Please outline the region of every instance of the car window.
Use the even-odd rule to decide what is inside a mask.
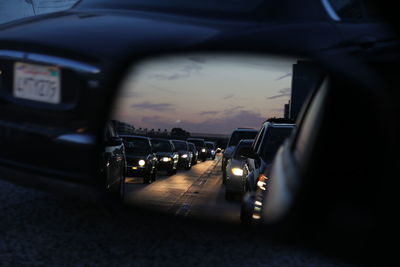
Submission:
[[[170,142],[166,140],[151,140],[151,144],[154,149],[159,152],[170,152],[172,151],[172,147]]]
[[[273,159],[279,147],[281,146],[285,139],[289,137],[293,129],[294,128],[276,128],[270,127],[268,131],[267,130],[266,135],[262,144],[261,143],[260,151],[260,155],[263,160],[268,164],[268,163],[272,162]]]
[[[151,149],[150,145],[147,140],[143,139],[138,139],[126,138],[128,139],[124,139],[124,143],[126,151],[126,152],[143,153],[148,153]]]
[[[189,139],[187,140],[199,147],[203,147],[205,146],[204,141],[200,140],[193,139]]]
[[[188,149],[187,144],[184,142],[179,142],[173,141],[173,143],[176,149],[179,150],[183,150],[187,151]]]
[[[210,149],[215,149],[215,144],[211,143],[205,143],[206,147]]]
[[[236,146],[239,142],[240,140],[245,139],[254,139],[258,132],[256,131],[236,131],[234,132],[233,132],[229,141],[228,146]]]
[[[250,142],[240,142],[235,149],[233,158],[237,159],[241,159],[241,157],[238,152],[241,148],[246,147],[250,147],[252,143]]]
[[[265,131],[265,127],[263,126],[255,138],[255,142],[253,144],[253,150],[256,151],[258,150],[260,144],[262,139],[263,139],[263,136]]]

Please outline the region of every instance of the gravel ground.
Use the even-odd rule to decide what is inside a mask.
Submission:
[[[24,188],[0,181],[0,266],[135,266],[177,266],[181,265],[212,266],[261,266],[349,266],[348,262],[316,253],[303,248],[275,244],[261,237],[256,237],[249,231],[241,227],[183,220],[137,210],[128,210],[122,209],[113,211],[91,204],[74,202],[46,193]]]

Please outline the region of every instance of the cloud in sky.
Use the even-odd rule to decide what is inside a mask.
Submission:
[[[293,76],[292,75],[292,73],[286,73],[286,74],[277,78],[276,81],[281,80],[285,78]]]
[[[179,120],[179,127],[192,133],[228,133],[232,132],[235,128],[240,127],[250,127],[258,129],[261,125],[267,118],[256,112],[245,110],[239,110],[239,111],[232,113],[228,116],[219,117],[213,118],[209,118],[201,122],[192,122],[183,120]],[[165,118],[158,116],[147,116],[142,118],[141,123],[149,127],[153,128],[170,129],[176,126],[177,120],[173,120]]]
[[[194,73],[199,73],[202,68],[202,66],[198,63],[193,61],[183,65],[180,69],[173,73],[170,73],[170,70],[167,70],[169,74],[160,74],[162,73],[153,74],[149,75],[148,78],[159,81],[166,80],[175,80],[189,77]]]
[[[220,111],[202,111],[204,112],[200,112],[199,115],[203,116],[208,115],[216,115],[220,113]]]
[[[266,98],[269,99],[270,99],[270,100],[279,98],[284,97],[290,97],[291,95],[291,88],[283,88],[285,89],[280,89],[278,94],[268,97]]]
[[[221,99],[226,100],[233,98],[235,95],[231,93],[229,94],[228,94]]]
[[[155,103],[147,102],[147,101],[145,102],[134,104],[131,105],[131,108],[135,108],[151,110],[158,111],[167,111],[174,110],[174,105],[173,105],[169,103]]]

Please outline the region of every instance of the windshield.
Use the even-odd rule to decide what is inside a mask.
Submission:
[[[149,144],[148,140],[142,139],[124,138],[123,140],[125,148],[126,153],[145,154],[149,153],[151,150],[150,144]]]
[[[229,141],[228,146],[236,146],[239,142],[240,140],[245,139],[254,139],[257,134],[257,131],[234,131]]]
[[[200,139],[196,140],[196,139],[188,139],[188,141],[190,140],[190,142],[195,144],[196,147],[204,147],[205,145],[204,141]]]
[[[169,141],[167,140],[151,140],[152,147],[153,147],[155,151],[160,152],[171,152],[173,150],[171,145]]]
[[[215,149],[215,144],[213,143],[207,143],[209,142],[205,143],[206,147],[209,149]]]
[[[101,8],[135,9],[148,9],[164,11],[174,11],[179,12],[184,11],[185,13],[198,14],[208,14],[212,13],[217,14],[224,14],[232,16],[246,16],[254,15],[260,11],[260,7],[263,6],[266,0],[238,0],[234,1],[228,0],[221,0],[217,1],[213,0],[191,1],[183,0],[171,0],[167,1],[163,0],[84,0],[79,3],[78,7]]]
[[[191,143],[188,143],[189,150],[194,152],[195,151],[196,151],[195,145]]]
[[[293,129],[294,128],[270,128],[267,132],[265,137],[261,146],[261,157],[267,164],[272,162],[273,159],[278,149],[287,137],[289,137]]]
[[[184,150],[184,151],[188,151],[188,147],[186,142],[177,141],[173,141],[173,143],[176,149],[181,151]]]
[[[241,148],[246,147],[251,147],[252,143],[253,143],[254,139],[251,139],[251,142],[250,140],[245,142],[239,142],[239,143],[236,148],[234,154],[233,158],[234,157],[236,159],[242,159],[242,157],[238,154],[240,153],[238,153]]]

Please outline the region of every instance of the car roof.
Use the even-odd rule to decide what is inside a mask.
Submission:
[[[258,132],[258,130],[253,128],[237,128],[232,132]]]
[[[253,143],[255,139],[242,139],[238,142],[241,143]]]
[[[161,141],[166,141],[171,142],[171,140],[170,139],[156,138],[150,138],[150,140]]]
[[[262,125],[266,127],[281,128],[294,128],[296,125],[292,123],[278,123],[270,122],[266,122]]]
[[[175,142],[182,142],[187,143],[187,141],[183,140],[178,140],[174,139],[170,141]]]
[[[150,138],[148,137],[136,135],[118,135],[122,138],[132,138],[141,139],[150,140]]]

